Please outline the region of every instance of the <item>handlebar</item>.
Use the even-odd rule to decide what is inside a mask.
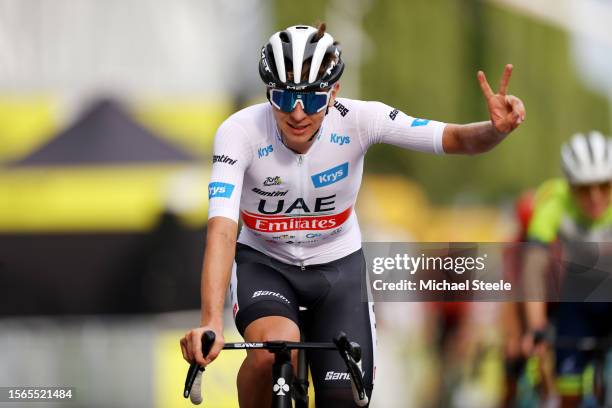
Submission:
[[[296,342],[278,341],[256,342],[226,343],[222,349],[227,350],[254,349],[266,349],[273,353],[289,350],[300,349],[337,350],[345,363],[350,376],[354,401],[359,406],[366,406],[368,403],[368,399],[363,382],[363,373],[361,369],[361,348],[359,344],[354,342],[349,341],[345,333],[341,332],[334,338],[332,343],[318,342]],[[186,398],[190,398],[192,403],[198,405],[202,402],[201,387],[201,373],[204,372],[204,368],[193,362],[188,369],[183,396]],[[204,357],[208,355],[216,337],[213,331],[205,331],[202,336],[202,349]]]
[[[558,337],[553,339],[553,343],[556,348],[565,349],[576,350],[588,352],[605,352],[612,348],[612,337],[592,337],[587,336],[583,337]]]
[[[572,350],[576,350],[584,352],[604,352],[612,348],[612,336],[599,337],[593,336],[556,336],[548,330],[539,330],[533,332],[533,341],[535,345],[546,343],[551,345],[558,349]]]

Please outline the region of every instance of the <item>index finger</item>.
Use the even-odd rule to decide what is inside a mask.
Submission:
[[[191,357],[189,353],[188,344],[187,346],[187,341],[185,338],[181,338],[180,343],[181,350],[183,357],[186,361],[191,362]]]
[[[483,71],[479,70],[477,76],[482,92],[487,99],[493,96],[494,94],[490,86],[487,81],[486,77]]]
[[[504,95],[505,95],[508,87],[510,77],[513,69],[513,65],[511,64],[506,64],[502,78],[500,83],[499,94]]]
[[[204,365],[205,363],[204,357],[202,353],[201,342],[201,337],[197,334],[200,334],[195,330],[190,333],[190,340],[191,350],[193,358],[193,362],[194,362],[200,365]]]

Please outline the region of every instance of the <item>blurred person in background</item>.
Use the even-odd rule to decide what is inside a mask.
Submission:
[[[235,323],[240,333],[247,342],[274,340],[299,341],[302,333],[306,341],[328,341],[341,330],[362,346],[362,364],[367,392],[371,396],[375,369],[374,353],[375,337],[372,305],[361,300],[361,282],[366,270],[359,227],[353,208],[361,182],[365,154],[371,144],[384,143],[429,153],[474,154],[489,151],[525,120],[525,109],[521,100],[506,93],[512,69],[512,65],[506,65],[498,93],[493,92],[481,70],[478,78],[491,117],[488,121],[462,125],[415,118],[382,103],[337,98],[344,66],[339,45],[321,23],[320,27],[294,26],[274,34],[261,50],[259,68],[269,102],[248,107],[234,114],[219,127],[215,139],[211,181],[209,185],[209,221],[201,288],[202,308],[200,327],[189,330],[180,341],[184,359],[205,366],[216,358],[223,346],[223,305],[229,284]],[[322,352],[309,354],[317,406],[354,407],[349,380],[328,375],[344,372],[343,363],[336,354]],[[270,405],[272,353],[249,350],[238,375],[238,396],[241,407],[266,407]],[[201,355],[201,336],[205,330],[214,330],[217,339],[208,356]],[[307,307],[311,317],[308,323],[300,326],[298,320],[298,306]],[[239,217],[243,224],[236,244]]]
[[[501,321],[504,343],[505,389],[503,407],[539,405],[536,401],[549,401],[555,405],[557,399],[551,357],[544,348],[538,357],[525,355],[522,344],[523,340],[531,334],[528,329],[525,303],[518,301],[503,302]],[[514,244],[504,248],[504,263],[505,277],[515,285],[520,285],[524,277],[522,272],[526,253],[524,244],[529,241],[528,230],[539,195],[545,195],[546,188],[540,188],[538,192],[531,189],[523,191],[515,203],[515,220],[518,227],[516,233],[511,242]],[[547,276],[556,276],[554,265],[550,265],[546,272]]]
[[[529,246],[522,274],[535,289],[540,299],[545,299],[546,289],[545,278],[550,268],[556,243],[563,249],[564,282],[562,288],[566,295],[577,294],[570,299],[578,299],[580,288],[567,280],[570,272],[609,271],[612,264],[612,256],[603,252],[597,243],[612,242],[612,213],[611,198],[612,176],[612,140],[593,130],[587,134],[576,134],[561,148],[561,161],[565,179],[549,180],[538,189],[536,203],[528,230],[528,240],[542,245]],[[602,338],[610,335],[612,327],[612,303],[600,302],[589,302],[585,299],[581,302],[564,301],[557,304],[553,312],[557,338],[579,340],[587,337]],[[593,387],[584,394],[583,378],[593,356],[574,347],[556,345],[555,362],[556,383],[563,407],[594,406]],[[536,338],[542,338],[548,324],[547,303],[531,301],[525,303],[528,332],[522,345],[527,353],[545,353],[546,345],[534,345]]]
[[[517,383],[524,367],[525,361],[524,355],[521,349],[521,342],[526,330],[524,309],[521,303],[508,301],[502,304],[502,326],[504,337],[505,386],[504,407],[514,406],[514,402],[516,395]],[[511,242],[516,243],[526,242],[529,223],[533,214],[534,202],[534,190],[526,190],[521,193],[514,206],[514,219],[517,226],[517,230]],[[523,258],[520,245],[511,245],[504,251],[504,266],[506,277],[513,282],[519,282]]]

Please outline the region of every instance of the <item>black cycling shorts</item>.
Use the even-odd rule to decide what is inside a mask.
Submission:
[[[371,395],[375,370],[375,322],[372,304],[362,300],[361,283],[366,275],[365,259],[361,249],[340,259],[325,264],[309,265],[304,268],[280,262],[246,245],[237,244],[236,262],[230,287],[235,323],[242,336],[249,324],[259,318],[267,316],[284,316],[295,322],[300,328],[304,341],[329,342],[340,331],[344,331],[350,340],[358,342],[362,350],[362,367],[367,393]],[[332,402],[335,408],[354,406],[345,364],[336,351],[308,351],[308,357],[315,390],[316,406],[330,406]],[[299,322],[299,306],[307,308],[306,318]]]

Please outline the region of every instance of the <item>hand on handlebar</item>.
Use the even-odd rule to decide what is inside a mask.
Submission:
[[[223,329],[221,326],[217,327],[210,325],[205,325],[205,326],[189,330],[181,339],[180,342],[181,349],[184,359],[191,364],[195,363],[203,367],[204,367],[211,363],[218,355],[222,349],[225,343],[223,335]],[[215,341],[210,351],[206,357],[202,353],[202,339],[203,333],[209,330],[216,334]]]
[[[523,353],[526,357],[533,356],[545,357],[548,351],[549,343],[545,331],[537,330],[526,333],[523,337],[521,341],[521,346]]]

